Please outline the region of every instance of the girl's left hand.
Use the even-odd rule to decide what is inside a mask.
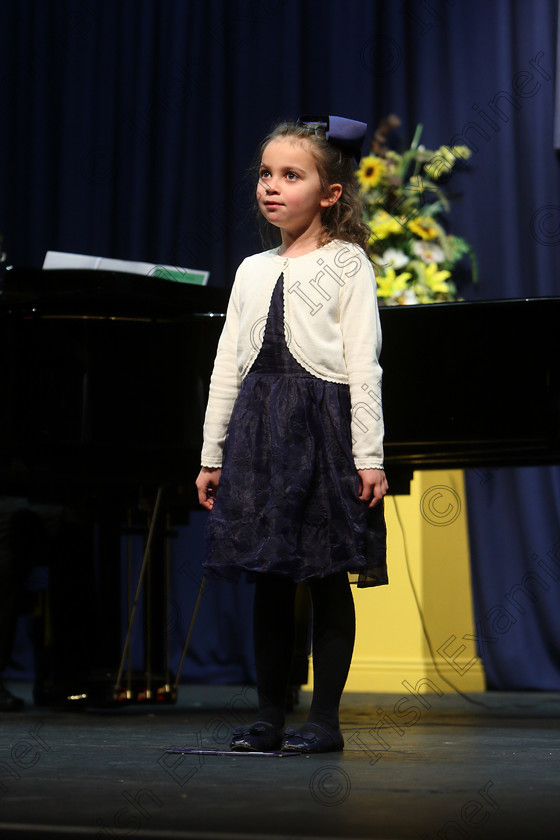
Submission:
[[[372,508],[380,502],[389,490],[388,485],[384,470],[380,469],[358,469],[359,483],[359,497],[361,501],[368,502],[368,507]]]
[[[195,482],[197,487],[199,503],[208,510],[212,509],[221,474],[221,468],[212,468],[202,467],[200,472]]]

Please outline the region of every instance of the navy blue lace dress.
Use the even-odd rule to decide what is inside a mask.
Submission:
[[[382,502],[370,510],[358,497],[358,476],[351,452],[351,406],[348,386],[326,381],[309,373],[291,355],[285,342],[283,316],[283,275],[279,276],[273,293],[260,352],[244,380],[232,412],[224,448],[223,467],[214,505],[207,522],[203,568],[207,578],[238,580],[242,573],[266,572],[287,576],[296,582],[324,577],[345,570],[360,587],[387,584],[386,559],[386,532]]]

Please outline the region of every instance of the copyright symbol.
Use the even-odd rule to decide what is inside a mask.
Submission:
[[[532,236],[539,244],[556,246],[560,244],[560,205],[548,204],[538,209],[531,218],[530,227]]]
[[[250,332],[250,341],[253,348],[258,351],[262,347],[267,320],[267,316],[263,316],[256,321],[253,325]],[[290,344],[291,333],[286,323],[284,326],[286,343]]]
[[[350,778],[346,772],[339,767],[335,766],[325,766],[315,771],[312,776],[310,782],[309,787],[312,797],[320,804],[327,806],[331,806],[338,805],[344,802],[350,794],[351,786]]]
[[[432,525],[441,526],[449,525],[459,517],[461,510],[461,503],[460,498],[456,492],[448,486],[439,485],[432,487],[425,491],[421,498],[420,509],[423,518]]]
[[[375,76],[386,76],[390,75],[396,71],[400,64],[402,59],[402,51],[400,46],[397,41],[391,38],[387,39],[382,42],[377,38],[371,38],[363,44],[361,51],[361,63],[369,73]]]

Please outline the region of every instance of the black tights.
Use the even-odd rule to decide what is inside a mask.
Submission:
[[[353,599],[347,573],[339,573],[309,583],[313,607],[313,653],[314,689],[308,720],[333,729],[339,726],[339,705],[351,662],[355,635],[355,616]],[[277,575],[261,574],[257,577],[254,607],[254,627],[259,713],[259,720],[267,721],[280,728],[284,726],[285,703],[294,642],[294,623],[296,583]]]

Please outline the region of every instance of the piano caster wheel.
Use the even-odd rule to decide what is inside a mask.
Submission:
[[[87,693],[68,694],[60,693],[55,693],[49,705],[52,710],[61,712],[76,711],[85,711],[90,703],[90,699]]]
[[[53,709],[62,711],[73,710],[81,710],[86,708],[90,701],[88,693],[83,691],[75,692],[69,692],[50,683],[45,682],[38,685],[33,689],[34,704],[39,707],[50,707]]]

